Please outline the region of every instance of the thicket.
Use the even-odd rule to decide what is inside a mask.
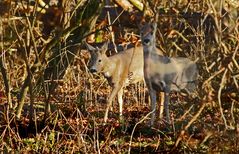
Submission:
[[[3,0],[0,4],[0,121],[0,152],[14,152],[56,153],[79,152],[86,153],[167,152],[175,151],[182,152],[224,152],[237,153],[239,149],[239,118],[239,87],[238,83],[239,75],[239,55],[238,51],[239,45],[239,30],[238,13],[239,3],[235,0],[200,0],[188,1],[184,0],[168,1],[151,1],[129,0],[120,1],[80,0],[73,1],[69,0],[33,1],[21,0],[17,1]],[[106,99],[110,91],[109,86],[102,75],[93,75],[88,72],[87,63],[89,56],[85,49],[84,41],[97,45],[108,40],[113,41],[109,54],[115,52],[115,46],[129,44],[139,44],[139,36],[138,25],[143,18],[147,20],[154,17],[155,12],[159,13],[157,39],[158,47],[168,56],[184,56],[197,61],[200,73],[199,84],[195,97],[184,96],[179,93],[171,93],[170,113],[173,120],[172,129],[168,130],[162,122],[153,127],[148,127],[145,117],[150,110],[149,106],[147,89],[143,83],[132,85],[125,89],[126,93],[124,97],[124,110],[125,124],[120,124],[117,116],[118,110],[116,102],[107,125],[102,125]]]

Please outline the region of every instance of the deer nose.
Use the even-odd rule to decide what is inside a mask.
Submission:
[[[146,45],[149,44],[150,40],[148,39],[144,39],[143,43]]]
[[[90,71],[92,73],[96,73],[98,71],[94,68],[91,68]]]

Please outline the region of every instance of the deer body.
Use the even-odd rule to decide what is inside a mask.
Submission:
[[[156,97],[158,92],[164,92],[164,102],[161,102],[160,107],[160,118],[162,118],[163,107],[165,107],[166,117],[166,121],[170,124],[169,111],[169,93],[172,91],[179,91],[183,89],[187,90],[189,92],[193,91],[196,87],[195,82],[197,78],[198,71],[195,62],[183,57],[171,58],[157,54],[156,49],[155,41],[156,29],[157,24],[152,24],[150,23],[140,27],[141,35],[141,40],[143,44],[144,66],[144,75],[145,81],[149,91],[151,102],[151,109],[152,113],[151,120],[151,124],[152,126],[155,120],[156,101]]]
[[[143,47],[141,46],[129,49],[126,50],[118,53],[112,56],[107,57],[105,53],[107,49],[107,43],[101,48],[95,48],[88,44],[87,43],[87,47],[90,52],[91,56],[88,67],[90,71],[90,72],[94,73],[98,72],[99,73],[103,73],[112,88],[112,91],[107,101],[107,106],[104,118],[104,122],[106,122],[108,118],[108,113],[113,101],[117,94],[118,99],[120,116],[122,116],[123,101],[122,98],[123,92],[123,88],[131,83],[137,83],[135,82],[143,81],[144,77],[143,66]]]

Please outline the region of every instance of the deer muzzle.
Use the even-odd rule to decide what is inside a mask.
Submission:
[[[97,70],[94,68],[90,68],[90,72],[93,73],[97,73]]]

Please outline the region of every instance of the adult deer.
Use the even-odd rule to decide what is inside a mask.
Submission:
[[[143,48],[144,47],[140,46],[123,51],[108,57],[106,54],[105,54],[108,48],[108,43],[106,43],[100,48],[96,48],[86,43],[87,48],[90,52],[91,57],[88,64],[88,67],[91,73],[103,73],[103,74],[107,79],[109,83],[112,88],[112,91],[107,101],[107,106],[104,118],[104,122],[106,122],[108,118],[108,115],[109,109],[112,105],[112,102],[115,98],[117,94],[119,106],[119,114],[122,118],[123,101],[122,97],[123,93],[123,88],[130,84],[131,83],[135,83],[141,81],[143,81],[144,77],[143,68]]]
[[[163,106],[165,109],[166,115],[166,119],[167,123],[170,123],[169,106],[169,93],[172,91],[179,91],[184,89],[188,92],[193,91],[196,87],[195,81],[197,80],[198,72],[196,64],[192,61],[187,58],[179,57],[175,58],[171,58],[166,56],[159,55],[156,51],[156,38],[157,24],[152,22],[140,26],[141,39],[143,46],[144,68],[144,77],[147,87],[149,91],[151,103],[151,112],[152,112],[150,124],[153,125],[155,120],[156,100],[157,92],[164,92],[164,102],[160,104],[160,119],[163,115]]]

